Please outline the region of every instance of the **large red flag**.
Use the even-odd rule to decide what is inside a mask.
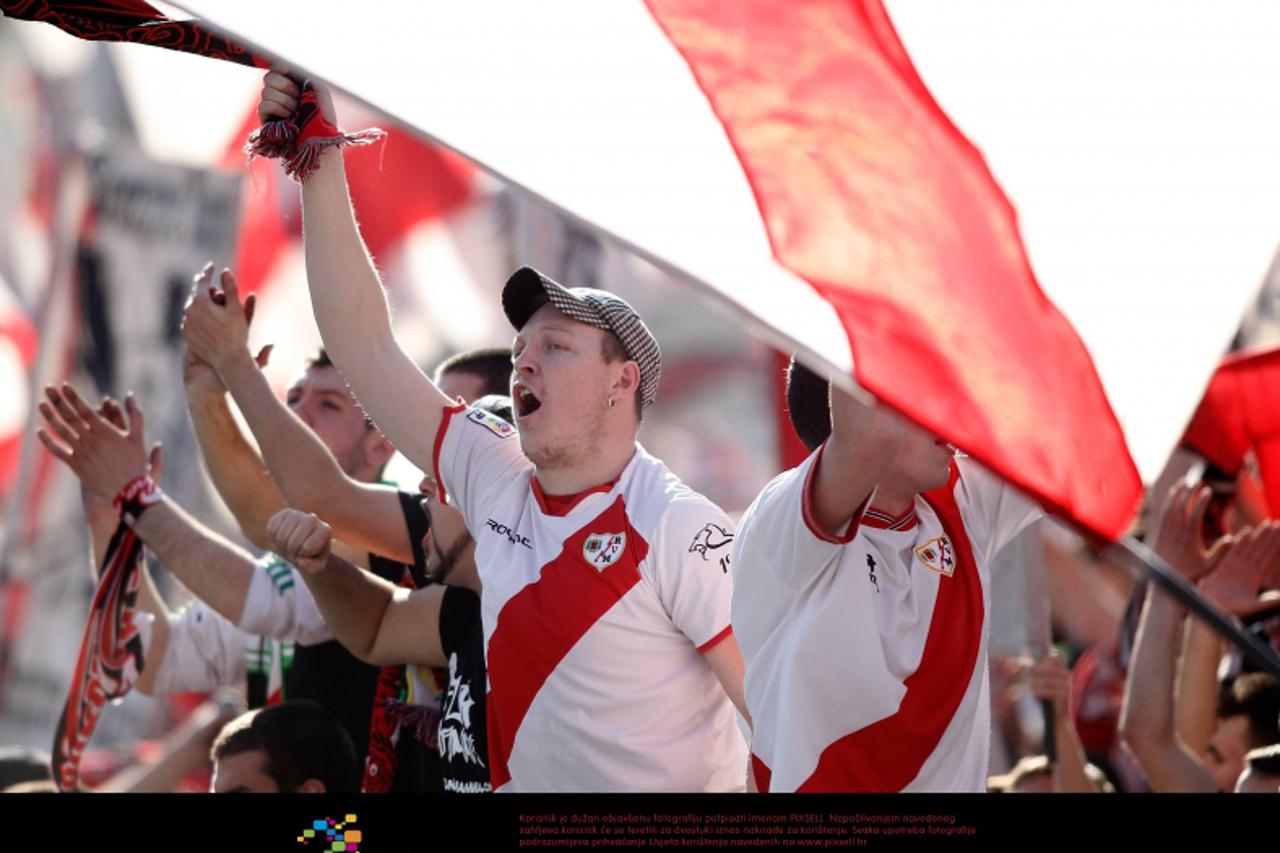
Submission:
[[[858,382],[881,400],[974,455],[1009,480],[1093,531],[1114,539],[1123,534],[1141,499],[1142,484],[1088,354],[1071,325],[1042,294],[1022,248],[1014,212],[977,151],[943,114],[917,76],[879,0],[812,0],[783,4],[760,0],[647,0],[648,7],[687,62],[727,132],[756,196],[775,257],[833,305],[848,336]]]
[[[425,10],[408,0],[385,0],[406,25],[388,29],[375,19],[316,13],[304,33],[285,26],[284,15],[247,0],[180,0],[224,31],[263,46],[443,142],[572,217],[692,282],[739,314],[756,332],[830,370],[847,371],[877,397],[958,445],[1078,524],[1108,538],[1122,535],[1140,503],[1140,479],[1089,355],[1066,319],[1045,299],[1028,265],[1012,209],[979,155],[936,105],[914,70],[877,0],[800,0],[796,2],[677,0],[604,4],[575,0],[499,4],[503,28],[493,29],[493,10],[457,3]],[[373,62],[350,46],[375,38],[386,62]]]

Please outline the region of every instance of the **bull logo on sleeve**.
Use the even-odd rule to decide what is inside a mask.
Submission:
[[[728,574],[730,562],[730,554],[728,550],[723,550],[733,542],[734,535],[716,523],[708,523],[696,534],[688,550],[689,553],[700,553],[704,561],[708,561],[712,555],[718,558],[718,562],[724,573]]]

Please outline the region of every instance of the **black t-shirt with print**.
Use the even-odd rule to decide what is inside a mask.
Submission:
[[[441,644],[449,665],[448,680],[444,698],[438,739],[444,791],[478,793],[491,791],[487,746],[486,711],[486,672],[484,654],[484,639],[479,598],[473,591],[449,586],[443,598],[440,617]]]
[[[335,714],[353,739],[361,768],[367,754],[372,706],[381,668],[364,663],[352,655],[336,640],[307,646],[296,645],[292,664],[283,673],[283,698],[305,698],[316,702]],[[410,732],[404,732],[397,742],[397,766],[391,791],[440,791],[440,754],[425,745]],[[408,567],[416,585],[425,583],[425,554],[420,544],[429,524],[420,502],[420,496],[402,492],[399,496],[413,548],[415,564]],[[403,577],[406,565],[370,554],[370,571],[397,586]]]

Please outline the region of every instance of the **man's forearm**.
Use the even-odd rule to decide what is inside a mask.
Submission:
[[[319,437],[277,398],[259,369],[246,353],[246,357],[225,375],[224,379],[259,444],[272,478],[282,491],[289,506],[317,515],[333,527],[335,536],[348,543],[401,562],[413,563],[414,555],[396,489],[354,482],[347,476]]]
[[[333,147],[321,156],[320,166],[304,185],[302,191],[306,265],[314,313],[328,353],[354,387],[356,379],[352,374],[361,363],[368,363],[372,353],[394,343],[386,300],[379,277],[359,232],[347,187],[345,166],[341,150]]]
[[[823,450],[823,455],[815,475],[812,497],[812,511],[817,522],[830,534],[837,534],[848,524],[857,508],[867,500],[896,451],[901,427],[895,432],[892,415],[884,411],[870,409],[833,385],[830,394],[832,417],[832,435]]]
[[[311,591],[325,621],[333,631],[336,638],[356,657],[367,660],[375,648],[381,624],[394,595],[395,587],[372,574],[357,568],[341,558],[330,555],[327,569],[317,574],[300,572]]]
[[[119,523],[119,515],[112,508],[93,510],[86,507],[86,516],[90,538],[91,577],[96,582],[113,534]]]
[[[1085,769],[1087,762],[1083,748],[1066,708],[1055,711],[1055,740],[1056,756],[1054,766],[1055,790],[1060,793],[1088,793],[1097,792]]]
[[[285,501],[258,454],[246,441],[228,406],[225,394],[192,393],[188,392],[188,406],[194,430],[208,470],[218,492],[231,511],[245,535],[255,546],[266,549],[270,548],[265,525],[274,514],[285,506]]]
[[[144,511],[133,528],[161,562],[194,594],[231,622],[237,624],[241,619],[254,568],[254,561],[249,554],[202,525],[169,499],[165,499]]]
[[[1177,737],[1174,727],[1174,685],[1178,641],[1185,614],[1184,608],[1167,594],[1152,585],[1148,590],[1129,669],[1121,718],[1121,728],[1125,739],[1142,766],[1153,789],[1158,792],[1213,791],[1215,787],[1211,776],[1198,759]]]
[[[324,517],[324,505],[329,496],[338,495],[346,485],[346,478],[334,457],[315,434],[275,396],[263,374],[248,357],[224,378],[256,440],[271,476],[282,491],[289,505]]]
[[[1221,654],[1221,643],[1217,634],[1206,624],[1197,618],[1187,621],[1185,643],[1177,680],[1175,721],[1179,738],[1194,753],[1203,754],[1213,735],[1216,722],[1216,702],[1218,694],[1217,669]]]
[[[378,275],[360,235],[349,196],[341,150],[333,148],[321,155],[321,166],[305,183],[302,190],[306,268],[314,313],[327,351],[359,401],[396,448],[422,470],[431,470],[435,440],[445,407],[452,404],[401,349],[393,334],[387,301]]]
[[[112,508],[95,510],[86,508],[91,542],[91,577],[96,583],[112,537],[120,522],[119,516]],[[160,621],[169,617],[169,609],[157,589],[144,561],[142,565],[137,607],[144,612],[154,614]]]

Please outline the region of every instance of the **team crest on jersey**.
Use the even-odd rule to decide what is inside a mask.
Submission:
[[[626,543],[626,533],[621,533],[590,534],[585,541],[583,548],[583,557],[595,569],[602,571],[610,566],[618,560],[624,552]]]
[[[516,432],[514,427],[500,418],[488,412],[477,409],[470,409],[465,416],[467,420],[488,429],[500,438],[505,439],[515,436]]]
[[[954,549],[949,537],[943,534],[929,540],[914,550],[916,554],[926,567],[935,572],[950,577],[954,574],[955,567],[955,558]]]

